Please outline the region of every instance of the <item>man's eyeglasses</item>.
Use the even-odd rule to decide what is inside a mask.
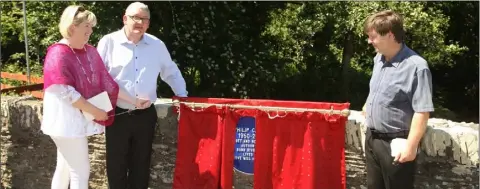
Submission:
[[[143,18],[136,16],[126,15],[134,21],[138,23],[138,22],[142,21],[142,23],[150,22],[148,21],[151,19],[147,18]]]

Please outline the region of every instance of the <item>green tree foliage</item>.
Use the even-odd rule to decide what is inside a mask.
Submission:
[[[434,77],[435,103],[440,116],[452,119],[478,120],[478,3],[472,2],[280,2],[247,2],[145,2],[151,8],[151,22],[149,32],[163,40],[167,45],[173,58],[180,68],[186,79],[190,96],[240,98],[262,98],[312,101],[351,102],[354,109],[360,109],[368,93],[368,84],[371,73],[374,51],[367,43],[363,28],[363,23],[366,17],[375,11],[391,9],[404,15],[407,34],[406,44],[423,56],[428,61]],[[63,9],[70,4],[82,4],[97,15],[98,23],[89,42],[95,46],[102,35],[121,29],[123,12],[130,2],[57,2],[27,1],[27,13],[30,61],[36,74],[41,75],[41,65],[48,46],[60,39],[57,25]],[[18,2],[1,2],[2,42],[2,71],[18,72],[25,71],[22,3]],[[168,86],[160,82],[158,90],[160,95],[169,97],[172,93]]]

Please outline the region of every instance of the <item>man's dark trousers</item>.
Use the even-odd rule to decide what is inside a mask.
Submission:
[[[122,113],[128,111],[117,107],[115,114],[121,114],[115,117],[114,123],[106,128],[106,158],[108,185],[110,189],[148,189],[150,174],[150,166],[152,150],[152,144],[157,123],[157,117],[155,108],[153,105],[148,108],[141,110],[135,110],[129,113]]]
[[[414,189],[415,167],[415,161],[393,164],[394,157],[391,156],[391,152],[390,143],[393,138],[408,138],[408,131],[400,133],[386,134],[378,133],[368,127],[366,134],[365,143],[365,149],[367,169],[367,189]]]

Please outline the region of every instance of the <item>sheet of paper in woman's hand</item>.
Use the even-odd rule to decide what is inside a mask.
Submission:
[[[106,91],[103,92],[95,96],[88,99],[87,101],[98,108],[103,110],[107,112],[113,109],[111,102],[108,95]],[[84,111],[82,111],[82,112],[86,119],[90,121],[94,119],[94,116]]]

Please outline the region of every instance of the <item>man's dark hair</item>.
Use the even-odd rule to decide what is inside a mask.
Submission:
[[[366,33],[372,30],[373,30],[382,36],[383,36],[390,32],[394,35],[395,39],[398,43],[402,43],[404,41],[405,33],[403,25],[403,20],[402,16],[393,11],[389,10],[385,10],[385,11],[378,12],[369,16],[365,21],[364,24],[364,32]]]

